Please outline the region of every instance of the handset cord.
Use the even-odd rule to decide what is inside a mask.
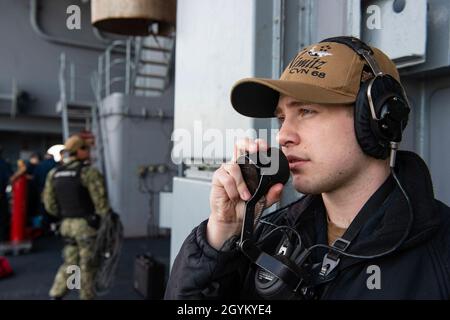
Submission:
[[[373,255],[359,255],[348,253],[331,246],[324,244],[317,244],[310,247],[306,249],[305,253],[311,252],[313,250],[319,248],[329,249],[349,258],[364,259],[373,259],[381,257],[389,254],[393,252],[399,248],[408,236],[412,227],[414,217],[412,205],[409,197],[398,178],[393,167],[391,167],[391,173],[394,178],[406,201],[408,206],[409,212],[409,221],[406,229],[403,235],[399,241],[390,249],[381,253]],[[263,220],[273,215],[281,213],[296,203],[299,202],[305,198],[304,196],[295,201],[275,211],[260,218],[260,223],[264,223],[276,226],[275,224],[269,223]],[[273,230],[262,239],[266,239],[272,233],[285,227],[291,231],[295,233],[301,245],[301,239],[300,235],[297,230],[291,227],[285,226],[277,226],[277,228]],[[262,241],[258,241],[259,243]]]

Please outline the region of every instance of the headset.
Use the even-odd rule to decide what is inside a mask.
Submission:
[[[331,245],[317,244],[309,248],[302,247],[301,237],[296,230],[288,226],[278,226],[265,220],[270,216],[284,212],[294,204],[305,199],[305,196],[269,214],[257,221],[262,224],[266,224],[276,227],[256,243],[251,240],[254,214],[248,212],[254,210],[254,204],[262,193],[256,190],[249,206],[247,206],[240,240],[238,244],[241,250],[257,267],[255,274],[255,288],[259,295],[266,299],[306,299],[314,297],[315,293],[310,274],[313,266],[307,262],[312,249],[324,248],[329,250],[319,267],[322,283],[333,280],[332,273],[340,262],[340,255],[358,259],[372,259],[384,256],[396,250],[406,239],[412,226],[413,218],[413,210],[409,197],[397,177],[394,169],[398,147],[402,139],[402,134],[407,124],[410,108],[404,88],[395,78],[382,72],[375,59],[373,50],[365,43],[355,37],[335,37],[326,39],[320,42],[333,42],[343,44],[350,48],[366,61],[368,70],[372,73],[373,77],[361,83],[354,107],[354,124],[355,132],[358,143],[365,154],[378,159],[387,159],[390,155],[390,163],[391,173],[396,183],[406,200],[409,209],[410,219],[404,234],[400,240],[390,249],[378,254],[365,256],[352,254],[345,252],[364,224],[367,215],[358,214],[345,234]],[[281,230],[285,233],[277,248],[275,255],[269,255],[259,248],[258,244],[275,232]],[[264,185],[264,175],[256,175],[256,185],[260,186]],[[246,182],[251,179],[247,176],[243,176]],[[266,185],[263,189],[266,191],[271,187]],[[277,180],[284,183],[284,177]],[[271,185],[278,179],[274,178]],[[295,236],[289,236],[289,232]]]
[[[333,42],[345,45],[350,48],[366,61],[370,70],[375,77],[361,84],[355,103],[354,114],[354,124],[357,141],[364,153],[378,159],[386,159],[391,152],[391,167],[395,166],[395,153],[402,138],[402,133],[407,124],[410,108],[406,93],[402,85],[394,78],[390,75],[383,73],[379,67],[373,56],[374,52],[369,46],[357,38],[351,37],[336,37],[323,40],[322,42]]]

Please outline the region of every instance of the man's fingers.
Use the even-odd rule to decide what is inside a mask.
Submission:
[[[230,176],[232,176],[235,181],[237,188],[238,191],[242,200],[246,200],[250,199],[251,195],[245,182],[243,178],[242,173],[238,164],[234,163],[230,163],[232,164],[228,164],[224,165],[224,170],[227,171]]]
[[[268,149],[268,145],[266,141],[262,139],[256,139],[254,142],[256,143],[258,151],[259,150],[266,151]]]
[[[245,138],[237,141],[234,147],[232,162],[235,162],[241,155],[245,154],[245,152],[251,153],[255,153],[261,150],[265,151],[265,150],[269,149],[266,141],[262,139],[259,139],[253,140],[249,138]]]
[[[215,172],[213,179],[213,185],[225,188],[224,189],[230,199],[236,201],[241,200],[246,200],[250,199],[251,195],[244,181],[238,165],[236,164],[233,165],[229,164],[223,166]]]
[[[266,196],[266,207],[270,207],[271,206],[275,203],[279,201],[280,201],[283,188],[283,184],[279,183],[276,184],[270,188]]]
[[[250,139],[248,138],[244,138],[246,139],[242,139],[238,140],[234,146],[234,149],[232,162],[236,162],[237,159],[248,150],[250,142]]]
[[[217,175],[217,179],[219,183],[219,186],[223,186],[230,200],[236,201],[240,199],[240,195],[237,189],[235,181],[225,170],[220,170]]]

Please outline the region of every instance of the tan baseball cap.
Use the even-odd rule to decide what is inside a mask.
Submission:
[[[294,98],[302,102],[318,104],[350,104],[355,102],[360,86],[364,67],[367,63],[364,58],[346,45],[333,42],[320,42],[302,49],[290,63],[284,71],[279,80],[259,78],[248,78],[238,81],[231,90],[231,102],[236,111],[246,116],[260,118],[274,117],[274,112],[277,105],[280,93]],[[376,48],[371,47],[376,62],[383,73],[390,75],[400,82],[396,66],[383,52]]]
[[[73,135],[70,137],[65,141],[64,148],[65,151],[74,152],[75,152],[79,149],[85,146],[86,144],[85,140],[78,135]]]

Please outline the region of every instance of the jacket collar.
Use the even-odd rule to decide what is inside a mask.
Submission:
[[[431,237],[440,224],[440,217],[434,209],[434,196],[430,174],[426,165],[422,159],[414,153],[405,151],[399,151],[397,157],[396,173],[402,185],[409,197],[413,210],[413,218],[412,227],[406,239],[401,246],[400,250],[412,247]],[[410,220],[410,215],[407,202],[399,187],[395,186],[393,191],[367,221],[357,238],[347,250],[347,252],[364,255],[374,255],[391,249],[403,236]],[[314,243],[326,243],[326,220],[321,195],[308,195],[300,202],[292,206],[288,213],[287,220],[292,225],[296,225],[308,247]],[[344,264],[358,262],[354,259],[345,259],[349,261]]]

